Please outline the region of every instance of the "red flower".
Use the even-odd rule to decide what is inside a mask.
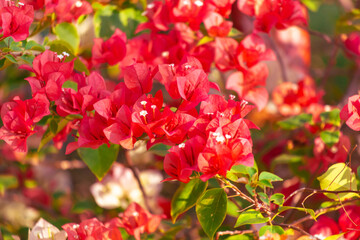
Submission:
[[[7,143],[12,146],[15,151],[27,152],[27,147],[26,142],[27,138],[35,133],[34,128],[34,123],[38,122],[46,115],[50,114],[49,107],[49,102],[44,95],[37,94],[33,99],[22,101],[19,97],[15,97],[12,102],[8,102],[4,104],[1,109],[1,118],[3,122],[4,126],[0,130],[0,139],[2,139]]]
[[[29,33],[29,29],[34,17],[34,8],[30,5],[26,5],[19,3],[17,7],[14,2],[10,1],[2,0],[0,3],[0,24],[1,28],[0,31],[3,35],[2,38],[9,37],[11,36],[15,41],[19,41],[24,40],[28,37]]]
[[[350,240],[358,240],[360,236],[360,206],[347,206],[346,208],[345,206],[346,214],[344,211],[341,215],[338,222],[339,222],[340,230],[341,228],[342,232],[347,232],[344,236],[345,239]]]
[[[346,121],[346,123],[348,126],[349,127],[355,131],[360,131],[360,114],[359,116],[360,110],[360,95],[354,95],[350,97],[349,96],[348,102],[342,109],[340,115],[341,119]]]
[[[209,36],[214,37],[226,37],[230,31],[232,27],[232,22],[224,20],[223,16],[215,12],[211,12],[206,15],[206,16],[204,20],[204,24]]]
[[[86,15],[92,13],[92,8],[89,2],[82,0],[53,0],[49,1],[45,1],[45,15],[46,15],[53,13],[54,11],[59,22],[70,22],[75,21],[82,15]]]
[[[37,93],[45,93],[49,100],[57,100],[61,95],[61,89],[63,84],[67,79],[71,77],[73,70],[73,61],[69,62],[63,62],[62,58],[66,57],[62,54],[58,55],[50,50],[47,50],[41,54],[34,59],[33,64],[33,68],[25,65],[20,66],[25,69],[35,73],[36,77],[29,77],[25,79],[29,82],[33,95]],[[65,55],[68,53],[64,53]]]
[[[188,140],[184,143],[179,144],[178,146],[174,146],[170,149],[168,154],[165,156],[164,163],[164,169],[167,174],[172,177],[165,179],[165,181],[170,180],[177,180],[186,183],[190,181],[190,177],[193,171],[198,170],[197,161],[198,157],[205,145],[205,140],[198,136]]]
[[[123,68],[124,80],[125,84],[127,88],[135,92],[142,93],[140,94],[145,94],[150,92],[152,88],[153,82],[150,69],[146,64],[140,63],[136,63],[134,64]]]
[[[121,234],[119,230],[116,226],[106,226],[98,220],[96,218],[92,218],[84,221],[79,224],[71,223],[66,224],[61,227],[66,231],[69,240],[85,240],[96,239],[103,240],[107,239],[116,240],[122,240]]]
[[[117,29],[116,29],[114,33],[109,39],[105,41],[101,38],[95,38],[94,40],[94,44],[92,50],[92,61],[95,66],[103,63],[107,63],[110,65],[114,65],[118,63],[125,57],[126,53],[126,35],[121,30]]]
[[[163,216],[157,215],[153,215],[143,208],[138,204],[134,202],[130,205],[128,207],[123,213],[119,214],[120,219],[114,225],[125,228],[128,234],[133,235],[136,240],[140,240],[140,235],[144,233],[153,233],[158,227]]]
[[[338,224],[332,219],[324,215],[321,215],[315,224],[310,228],[310,234],[316,237],[323,238],[338,234],[340,232],[339,229]]]

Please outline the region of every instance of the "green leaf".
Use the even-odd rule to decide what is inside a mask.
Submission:
[[[70,45],[72,49],[75,54],[78,52],[80,41],[79,35],[76,28],[73,24],[67,22],[63,22],[55,26],[54,32],[60,40],[62,40],[66,42]]]
[[[360,178],[360,165],[357,169],[357,176],[359,180]]]
[[[70,54],[70,56],[65,59],[69,61],[70,61],[74,58],[75,58],[74,52],[71,45],[65,41],[63,40],[54,40],[48,43],[49,47],[50,45],[50,50],[59,54],[61,54],[64,52],[66,52]]]
[[[26,50],[30,50],[45,51],[45,47],[32,40],[30,40],[30,41],[26,43],[25,48]]]
[[[51,119],[50,122],[49,126],[50,130],[53,134],[56,134],[57,133],[58,125],[56,120],[55,119]]]
[[[283,179],[274,174],[269,172],[264,171],[260,173],[259,177],[259,181],[263,180],[267,180],[271,182],[276,181],[283,181]]]
[[[323,0],[301,0],[302,3],[310,10],[314,12],[316,12],[319,8],[321,5]]]
[[[4,56],[6,57],[5,58],[11,62],[13,63],[17,63],[16,59],[14,58],[15,57],[9,54]]]
[[[62,88],[70,88],[76,91],[78,90],[78,84],[76,82],[69,80],[67,82],[66,80],[62,86]]]
[[[71,211],[78,214],[83,213],[85,211],[89,211],[94,212],[94,211],[97,207],[96,203],[92,201],[84,200],[86,201],[80,201],[75,203]]]
[[[197,45],[198,46],[205,44],[209,42],[215,41],[214,40],[214,38],[213,37],[205,36],[204,37],[200,39]]]
[[[227,197],[225,191],[221,188],[211,189],[206,191],[199,199],[196,204],[196,213],[199,221],[204,231],[209,237],[211,239],[213,239],[214,234],[224,221],[226,215],[227,205]]]
[[[183,182],[182,184],[177,190],[174,195],[171,202],[171,211],[172,221],[175,223],[176,220],[179,215],[185,212],[195,205],[198,199],[203,193],[206,190],[207,186],[207,182],[204,182],[199,179],[194,179],[189,182],[185,184]]]
[[[45,132],[43,136],[39,145],[38,150],[39,151],[50,141],[66,126],[69,122],[69,120],[64,118],[58,118],[60,119],[56,120],[57,126],[56,130],[54,133],[51,129],[51,126],[49,126],[47,130]],[[51,121],[55,119],[50,120]]]
[[[161,156],[165,156],[168,152],[168,151],[172,146],[167,145],[160,143],[158,144],[156,144],[151,147],[148,151],[149,151],[157,155]]]
[[[74,69],[78,71],[83,72],[87,75],[91,74],[90,73],[88,69],[84,63],[78,58],[80,57],[76,57],[75,61],[74,62]]]
[[[116,161],[118,155],[119,149],[119,145],[110,145],[110,147],[109,147],[105,144],[102,145],[96,149],[88,148],[80,148],[78,149],[78,153],[82,160],[84,161],[91,171],[97,177],[100,182],[102,179],[110,169],[114,161]]]
[[[325,130],[325,131],[320,132],[320,136],[324,143],[329,146],[333,146],[335,144],[339,141],[340,133],[340,131],[329,131]]]
[[[20,42],[11,42],[10,47],[11,51],[16,52],[21,52],[24,50],[18,46],[20,46]]]
[[[280,207],[279,207],[277,215],[278,214],[279,214],[285,211],[290,210],[296,210],[304,212],[311,215],[316,221],[316,216],[314,210],[306,208],[296,207],[286,206],[282,206]]]
[[[330,236],[325,238],[324,240],[337,240],[341,238],[346,232],[344,232],[342,233]]]
[[[278,122],[278,125],[282,128],[286,130],[293,130],[302,127],[307,123],[310,123],[312,120],[312,115],[310,114],[304,114],[306,113],[291,117],[285,120]]]
[[[20,57],[20,58],[27,63],[32,65],[34,58],[35,58],[34,55],[25,54]]]
[[[284,201],[284,195],[280,193],[276,193],[274,194],[270,197],[270,201],[271,201],[275,204],[281,206],[283,205]]]
[[[242,212],[238,218],[234,227],[236,228],[243,225],[250,224],[256,224],[265,223],[269,221],[269,218],[264,217],[259,211],[252,209]]]
[[[258,180],[258,185],[263,188],[266,187],[273,188],[273,186],[269,180],[264,179],[259,181]]]
[[[320,114],[320,118],[323,123],[326,123],[334,125],[339,127],[341,123],[340,114],[340,110],[336,108],[328,112],[324,112]]]
[[[318,179],[320,182],[320,186],[322,190],[335,191],[346,191],[348,190],[357,191],[357,187],[355,175],[349,167],[344,163],[338,163],[333,165],[322,175]],[[360,197],[360,195],[355,193],[341,193],[337,194],[329,193],[323,193],[331,199],[338,200],[340,199],[342,201],[354,197]]]
[[[278,226],[274,226],[266,225],[267,226],[263,226],[259,231],[259,236],[263,236],[264,235],[268,232],[272,233],[273,234],[278,233],[276,234],[283,235],[285,232],[282,227]]]
[[[263,192],[259,192],[257,193],[260,198],[260,200],[268,205],[270,204],[269,196],[265,193]]]

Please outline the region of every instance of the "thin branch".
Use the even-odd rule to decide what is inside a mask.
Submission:
[[[222,177],[219,177],[217,178],[227,186],[232,188],[238,195],[240,197],[249,202],[254,204],[255,202],[256,201],[245,194],[233,184],[229,181],[226,179]]]
[[[217,240],[221,237],[219,236],[228,235],[235,235],[250,234],[254,234],[257,232],[254,230],[246,230],[238,231],[240,230],[236,230],[234,231],[223,231],[217,232],[216,236],[216,240]]]
[[[312,235],[300,228],[296,227],[292,225],[286,224],[272,224],[275,226],[279,226],[287,228],[290,228],[299,232],[303,234],[308,236],[313,239],[321,239],[319,238],[318,238]]]

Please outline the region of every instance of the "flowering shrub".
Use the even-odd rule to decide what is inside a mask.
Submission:
[[[27,0],[0,0],[0,67],[2,78],[0,91],[1,105],[0,152],[0,239],[100,239],[327,239],[360,239],[359,153],[356,149],[360,127],[359,64],[360,45],[358,29],[359,4],[348,0],[336,1],[284,0],[150,0],[99,1],[71,0],[55,1]]]

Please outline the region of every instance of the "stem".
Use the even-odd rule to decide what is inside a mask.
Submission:
[[[138,184],[143,196],[145,205],[146,207],[150,212],[151,213],[153,213],[152,209],[151,209],[149,204],[147,195],[144,188],[142,184],[138,173],[138,169],[132,165],[132,163],[130,157],[128,153],[128,151],[125,152],[125,157],[128,167],[131,169]]]
[[[286,224],[272,224],[275,226],[279,226],[287,228],[290,228],[299,232],[303,234],[308,236],[313,239],[321,239],[319,238],[318,238],[312,235],[300,228],[296,227],[292,225]]]
[[[253,204],[255,204],[255,200],[251,198],[245,194],[233,184],[229,181],[223,177],[221,176],[216,177],[227,186],[232,188],[238,195],[240,197],[247,201],[248,201]]]
[[[282,57],[276,44],[273,40],[273,39],[269,37],[268,39],[272,49],[274,52],[277,58],[279,65],[281,71],[282,77],[283,82],[288,82],[288,78],[286,72],[286,68]]]
[[[221,237],[219,236],[228,235],[235,235],[250,234],[254,234],[257,232],[254,230],[246,230],[238,231],[240,230],[236,230],[234,231],[225,231],[217,232],[216,236],[216,240],[217,240]]]

